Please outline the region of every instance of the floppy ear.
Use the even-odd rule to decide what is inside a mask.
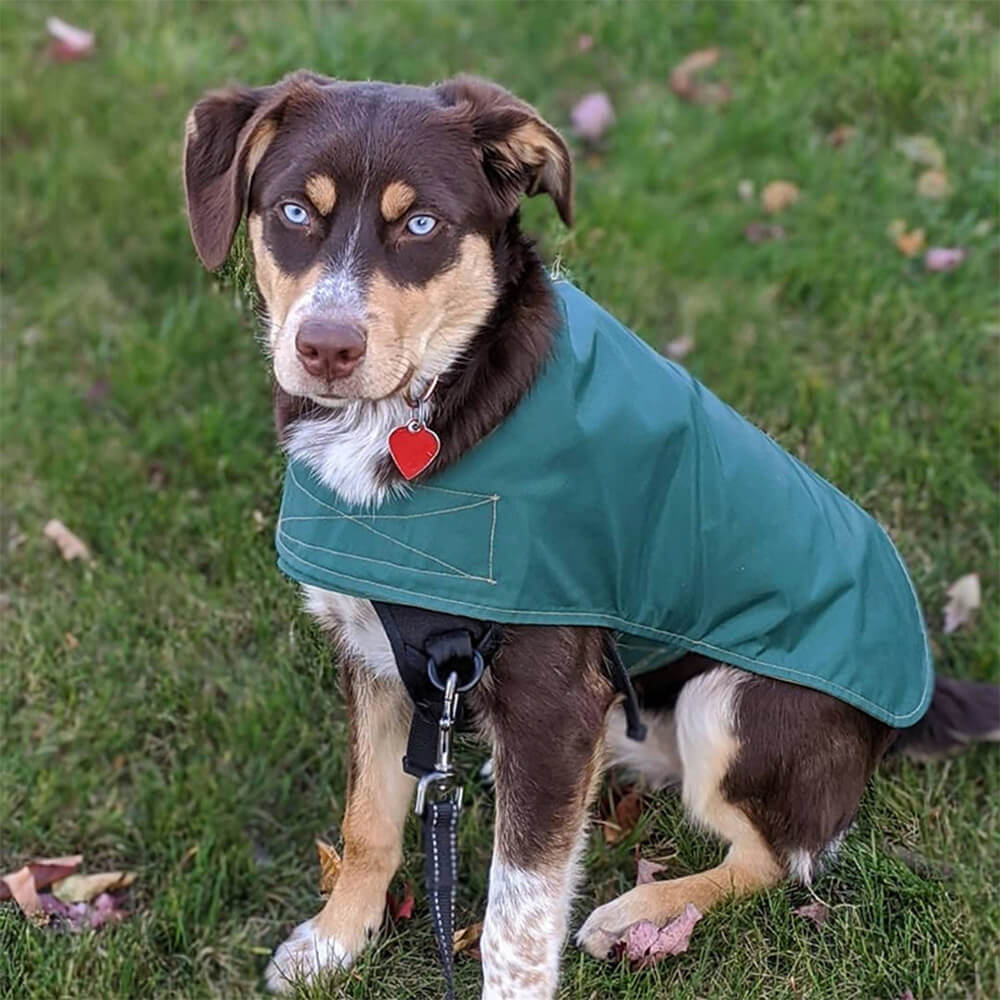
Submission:
[[[460,76],[443,83],[437,88],[447,104],[455,106],[456,112],[468,117],[476,141],[481,151],[483,167],[488,179],[506,207],[513,213],[520,195],[548,194],[553,200],[564,223],[572,225],[572,164],[567,146],[559,133],[542,118],[535,109],[496,84],[471,76]]]
[[[207,268],[214,269],[224,263],[245,208],[251,176],[277,130],[275,123],[269,116],[276,88],[262,88],[232,88],[209,93],[196,104],[187,117],[184,151],[184,182],[190,231],[198,255]]]

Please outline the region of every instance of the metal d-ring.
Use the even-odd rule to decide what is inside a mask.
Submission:
[[[461,693],[469,690],[477,684],[483,675],[485,665],[481,653],[476,649],[472,650],[473,670],[472,678],[464,685],[456,686],[456,692]],[[434,658],[429,656],[427,662],[428,677],[436,688],[443,691],[446,689],[446,684],[442,681],[438,672],[438,665]]]

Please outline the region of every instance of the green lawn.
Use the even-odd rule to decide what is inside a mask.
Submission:
[[[697,345],[685,361],[709,386],[880,517],[905,555],[925,606],[940,669],[963,676],[998,679],[998,421],[997,9],[992,3],[466,3],[5,3],[0,6],[2,74],[3,490],[1,867],[7,871],[33,856],[85,851],[87,868],[136,867],[130,922],[90,936],[59,936],[28,927],[11,905],[0,905],[0,993],[16,998],[254,997],[268,951],[318,906],[313,836],[335,839],[344,796],[344,722],[332,660],[274,565],[271,535],[282,463],[272,443],[267,369],[257,354],[251,312],[233,288],[200,271],[188,240],[178,172],[183,116],[202,90],[235,79],[262,84],[302,64],[338,76],[427,82],[464,69],[500,79],[565,127],[575,98],[600,87],[615,100],[619,122],[598,154],[578,155],[577,227],[563,233],[550,206],[533,202],[527,221],[592,295],[658,346],[689,333]],[[996,753],[982,748],[945,764],[888,766],[876,780],[838,867],[815,887],[833,910],[822,931],[790,913],[809,893],[786,888],[715,911],[697,927],[689,953],[642,975],[601,965],[566,948],[562,998],[885,998],[911,990],[917,999],[998,996],[1000,802]],[[678,801],[666,797],[645,815],[635,836],[610,849],[594,833],[574,921],[633,882],[635,844],[679,875],[713,863],[720,848],[684,826]],[[419,893],[415,918],[390,931],[347,980],[308,995],[385,999],[441,995],[426,909]],[[458,923],[482,918],[490,841],[490,795],[470,782]],[[676,100],[668,71],[687,52],[717,43],[725,50],[716,77],[732,83],[733,103],[720,112]],[[740,181],[793,180],[804,197],[781,217],[786,240],[752,246],[741,231],[762,212],[736,194]],[[931,274],[896,251],[885,229],[895,217],[925,228],[930,245],[968,247],[969,259],[953,274]],[[954,194],[936,202],[916,195],[917,168],[894,145],[909,134],[932,135],[945,151]],[[940,613],[948,583],[971,570],[982,574],[985,607],[974,628],[944,637]],[[98,32],[95,57],[57,66],[44,57],[44,16],[52,12]],[[95,564],[64,563],[41,533],[48,518],[60,517],[92,546]],[[895,858],[898,844],[953,870],[946,881],[924,877]],[[480,966],[465,957],[457,963],[463,997],[476,995]],[[856,140],[835,150],[825,138],[840,123],[858,128]],[[403,877],[420,878],[414,830]]]

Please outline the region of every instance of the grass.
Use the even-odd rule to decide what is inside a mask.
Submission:
[[[2,222],[3,664],[2,869],[36,856],[85,851],[88,868],[137,868],[130,922],[93,936],[56,936],[28,927],[10,905],[0,907],[0,992],[21,998],[257,996],[266,953],[318,905],[312,837],[335,838],[344,795],[344,720],[330,655],[298,608],[294,588],[275,571],[271,534],[282,462],[272,446],[266,369],[257,354],[249,311],[232,286],[199,271],[186,233],[178,171],[183,114],[204,89],[232,79],[263,83],[301,64],[342,76],[429,81],[463,69],[503,80],[562,126],[580,94],[605,88],[618,108],[618,123],[599,154],[578,154],[578,226],[562,233],[548,204],[531,203],[527,220],[591,294],[658,346],[686,333],[697,343],[687,362],[702,380],[879,516],[905,554],[926,610],[941,671],[998,680],[998,579],[997,12],[991,3],[341,3],[7,3],[0,6],[3,106]],[[943,764],[886,766],[876,779],[839,865],[815,887],[833,913],[822,931],[790,913],[809,894],[786,888],[718,909],[700,924],[688,953],[642,975],[600,965],[567,948],[561,998],[886,998],[990,997],[999,994],[997,756],[981,748]],[[678,875],[712,864],[720,848],[683,825],[679,804],[667,796],[647,812],[635,836],[610,849],[593,836],[575,919],[631,884],[635,843]],[[374,998],[437,997],[441,986],[420,894],[415,919],[388,933],[349,978],[307,995]],[[490,794],[470,784],[463,840],[459,924],[482,917],[490,837]],[[733,84],[734,102],[721,112],[679,102],[668,90],[669,70],[686,52],[717,43],[726,52],[717,74]],[[740,233],[761,211],[737,197],[740,180],[797,182],[805,196],[782,218],[787,240],[751,246]],[[925,228],[931,244],[970,248],[958,272],[932,275],[897,253],[884,231],[894,217]],[[945,151],[955,193],[941,202],[916,196],[917,169],[893,148],[907,134],[933,135]],[[944,637],[940,610],[949,581],[975,569],[984,579],[984,612],[973,628]],[[97,31],[95,58],[58,66],[43,57],[45,12]],[[60,517],[92,546],[94,565],[61,562],[41,531],[48,517]],[[890,847],[901,844],[954,871],[945,881],[913,873]],[[858,128],[856,141],[834,150],[824,137],[841,122]],[[479,966],[459,960],[461,996],[477,994]],[[412,829],[402,878],[419,879],[420,861]]]

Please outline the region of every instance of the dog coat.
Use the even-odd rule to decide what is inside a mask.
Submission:
[[[300,460],[289,463],[276,535],[280,569],[297,581],[354,596],[503,623],[597,626],[616,631],[623,659],[633,673],[645,672],[692,650],[754,673],[824,691],[897,728],[915,724],[929,706],[934,676],[924,624],[911,582],[893,544],[872,517],[721,401],[683,369],[658,354],[573,285],[562,280],[552,283],[562,317],[553,350],[534,385],[504,422],[455,463],[374,508],[345,503]]]

